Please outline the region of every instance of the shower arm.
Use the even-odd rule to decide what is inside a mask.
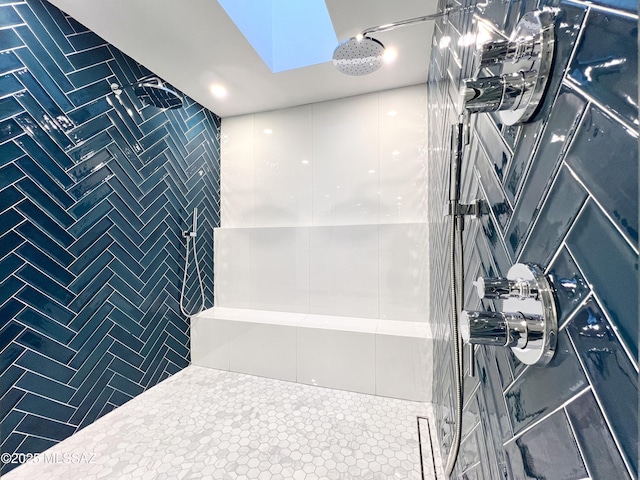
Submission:
[[[419,23],[431,20],[435,20],[444,17],[448,16],[451,12],[460,10],[462,9],[447,9],[442,12],[438,12],[433,14],[408,19],[370,28],[363,30],[360,35],[365,36],[372,33],[376,33],[388,31],[404,26],[416,23]]]

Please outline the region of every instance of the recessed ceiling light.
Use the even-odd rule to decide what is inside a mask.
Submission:
[[[264,134],[269,135],[273,133],[273,131],[271,129],[267,128],[268,129],[264,129],[263,132]]]
[[[211,85],[210,90],[213,95],[218,98],[223,98],[227,96],[228,92],[226,88],[223,85],[219,84],[215,84]]]
[[[394,110],[391,110],[387,112],[387,115],[390,116],[396,116],[398,112]]]
[[[385,50],[383,56],[385,63],[390,63],[394,61],[396,59],[397,55],[397,50],[393,48],[385,48]]]

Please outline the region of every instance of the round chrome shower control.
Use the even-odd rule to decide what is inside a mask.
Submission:
[[[537,298],[538,294],[536,284],[522,278],[518,278],[514,280],[510,280],[506,278],[488,278],[480,277],[473,283],[476,287],[479,298],[503,299],[510,298],[517,298],[521,299],[530,298]]]
[[[474,282],[481,298],[492,298],[502,300],[502,312],[462,311],[460,319],[460,333],[465,343],[510,347],[517,358],[528,365],[545,365],[553,358],[557,341],[557,317],[553,290],[547,278],[538,266],[530,264],[515,264],[509,271],[506,278],[480,278]]]

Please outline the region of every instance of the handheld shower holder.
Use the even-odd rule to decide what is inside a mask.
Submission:
[[[475,284],[480,298],[502,299],[503,312],[477,311],[461,311],[461,336],[466,343],[510,347],[517,358],[525,364],[541,366],[548,364],[554,356],[557,340],[557,315],[553,288],[550,282],[538,266],[531,264],[515,264],[509,271],[506,278],[479,278]]]
[[[535,114],[543,98],[553,63],[555,36],[554,31],[554,11],[546,9],[527,13],[516,26],[509,40],[495,40],[480,45],[475,52],[476,64],[476,74],[473,78],[464,80],[460,90],[458,108],[459,112],[467,111],[473,113],[498,111],[503,124],[510,125],[526,122]],[[491,77],[477,78],[481,69],[502,64],[501,74]]]

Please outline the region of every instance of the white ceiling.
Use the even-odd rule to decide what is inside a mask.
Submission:
[[[366,77],[350,77],[335,70],[331,62],[273,74],[264,63],[216,0],[108,0],[48,0],[184,93],[222,117],[271,110],[422,83],[426,81],[433,30],[433,22],[420,23],[374,35],[387,46],[397,49],[398,55],[393,63]],[[340,42],[367,28],[432,13],[436,10],[437,0],[326,0],[327,7]],[[225,99],[214,98],[209,89],[213,83],[222,83],[229,92]]]

